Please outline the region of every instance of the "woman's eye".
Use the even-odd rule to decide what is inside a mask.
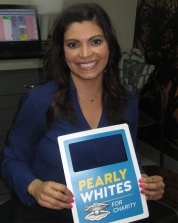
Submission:
[[[74,48],[78,46],[78,44],[74,42],[70,42],[72,43],[68,43],[67,46],[70,48]]]
[[[96,39],[92,41],[92,45],[99,45],[102,41],[100,39]]]

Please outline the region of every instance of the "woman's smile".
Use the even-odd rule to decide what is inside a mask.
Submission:
[[[81,63],[79,63],[79,66],[84,70],[90,70],[94,68],[97,63],[96,60],[95,62]]]

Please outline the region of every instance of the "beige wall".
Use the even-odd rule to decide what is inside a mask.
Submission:
[[[53,0],[49,0],[50,4],[52,1],[56,2],[57,1],[63,2],[63,5],[80,2],[95,2],[103,6],[108,13],[112,21],[117,33],[117,35],[122,51],[128,51],[132,48],[134,32],[135,22],[136,10],[137,0]],[[38,60],[14,60],[10,61],[0,61],[0,70],[10,69],[9,68],[13,69],[38,67]],[[0,4],[33,4],[36,2],[42,2],[42,0],[0,0]],[[47,5],[48,0],[43,0],[45,5],[46,3]],[[60,6],[59,8],[59,12],[61,10]],[[55,9],[54,8],[56,14],[56,7]],[[53,17],[55,16],[50,16]]]
[[[29,4],[30,2],[30,0],[0,0],[0,4]]]
[[[131,49],[133,44],[133,40],[135,23],[137,0],[65,0],[66,3],[85,2],[95,2],[103,6],[108,13],[110,17],[117,32],[118,39],[121,47],[122,51],[127,51]]]

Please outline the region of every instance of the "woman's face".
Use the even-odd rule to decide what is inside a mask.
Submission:
[[[102,78],[103,71],[107,64],[109,56],[109,48],[103,32],[101,28],[97,24],[92,21],[85,21],[81,23],[76,22],[72,23],[66,31],[64,35],[64,52],[66,61],[69,68],[74,79],[75,78],[81,78],[87,80],[92,80],[98,78]]]

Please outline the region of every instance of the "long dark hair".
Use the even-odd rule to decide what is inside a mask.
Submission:
[[[70,71],[65,61],[64,50],[63,46],[64,42],[64,35],[69,26],[74,22],[93,21],[102,29],[108,44],[110,53],[103,77],[103,97],[107,98],[107,102],[104,108],[106,109],[108,115],[108,119],[113,123],[118,123],[122,122],[122,112],[124,108],[125,102],[127,98],[127,95],[124,89],[121,85],[119,78],[118,68],[118,64],[121,57],[121,52],[120,47],[118,43],[117,38],[109,17],[105,10],[102,7],[95,3],[81,3],[72,5],[63,10],[59,16],[58,21],[53,33],[51,45],[47,55],[44,60],[44,66],[43,64],[44,73],[46,80],[53,80],[57,83],[58,87],[56,99],[51,105],[48,111],[47,119],[49,124],[62,114],[66,116],[70,121],[75,120],[70,100],[70,96],[69,81]]]

